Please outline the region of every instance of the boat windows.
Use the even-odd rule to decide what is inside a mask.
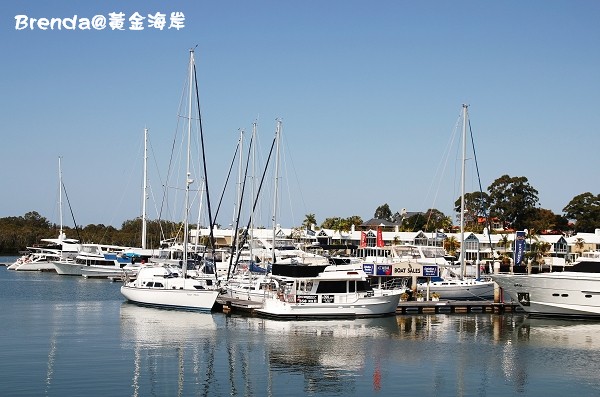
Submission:
[[[339,281],[320,281],[317,288],[316,292],[321,294],[326,293],[347,293],[347,281]]]
[[[368,291],[372,291],[373,289],[369,282],[367,281],[357,281],[356,284],[356,290],[359,292]]]
[[[352,293],[355,292],[356,292],[356,282],[354,281],[348,281],[348,291]]]
[[[298,285],[297,291],[307,292],[310,292],[312,289],[313,285],[313,281],[309,281],[301,280]]]

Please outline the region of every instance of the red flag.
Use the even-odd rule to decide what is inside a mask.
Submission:
[[[377,231],[377,247],[384,247],[384,244],[382,236],[382,232],[380,228],[378,228]]]
[[[363,230],[361,233],[360,246],[360,248],[362,248],[366,247],[366,243],[367,237],[365,232]]]

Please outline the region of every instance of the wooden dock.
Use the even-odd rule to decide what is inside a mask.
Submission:
[[[427,314],[431,313],[442,314],[475,313],[495,313],[500,314],[507,313],[524,312],[517,303],[496,303],[492,301],[468,301],[449,300],[445,301],[426,301],[422,302],[412,301],[400,302],[395,314]]]
[[[238,313],[254,314],[254,310],[262,307],[262,303],[254,301],[248,300],[236,299],[227,297],[223,297],[219,296],[216,301],[216,309],[228,314],[233,312]]]
[[[473,313],[494,313],[498,314],[511,313],[524,313],[517,303],[496,303],[492,301],[448,301],[428,301],[420,302],[414,301],[400,302],[396,311],[396,315],[425,314],[450,314]],[[253,315],[256,309],[261,307],[263,303],[254,301],[219,297],[216,303],[217,305],[216,310],[221,310],[225,313],[243,313]]]

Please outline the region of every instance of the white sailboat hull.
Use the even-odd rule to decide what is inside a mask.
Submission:
[[[600,317],[600,274],[594,273],[572,272],[554,272],[527,275],[523,274],[497,274],[492,276],[495,282],[515,301],[529,314],[549,316],[580,317]]]
[[[125,285],[121,287],[121,294],[129,301],[144,305],[162,307],[175,308],[191,310],[198,310],[211,311],[219,292],[215,290],[199,290],[195,291],[191,290],[163,289],[153,289],[133,288]]]
[[[478,300],[493,299],[495,285],[494,281],[479,280],[473,279],[453,280],[434,281],[429,283],[429,292],[432,293],[434,292],[440,295],[442,299],[455,300]],[[425,283],[418,285],[417,289],[419,292],[426,293],[428,285]]]
[[[35,262],[23,263],[10,270],[23,271],[55,271],[55,267],[53,266],[52,262],[46,261],[37,261]]]
[[[220,290],[213,286],[211,280],[206,279],[186,278],[182,277],[179,269],[172,269],[161,266],[152,267],[148,266],[140,269],[135,280],[126,282],[121,288],[121,294],[129,301],[144,305],[179,309],[208,311],[212,309],[219,294]]]

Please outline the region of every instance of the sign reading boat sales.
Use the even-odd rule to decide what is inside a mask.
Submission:
[[[380,276],[395,276],[406,277],[410,276],[425,277],[438,277],[438,265],[424,265],[416,263],[406,262],[401,262],[397,263],[383,265],[367,264],[363,264],[363,269],[366,274]]]
[[[438,267],[435,265],[425,265],[407,262],[392,265],[392,276],[406,276],[429,277],[438,276]]]

